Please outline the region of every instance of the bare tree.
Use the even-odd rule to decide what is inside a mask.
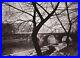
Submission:
[[[41,52],[41,48],[38,41],[38,37],[37,36],[39,31],[43,25],[47,26],[45,24],[52,16],[56,16],[56,17],[62,28],[65,32],[67,36],[67,38],[66,42],[69,46],[69,38],[71,30],[71,27],[72,25],[76,20],[72,22],[70,18],[70,17],[69,13],[70,15],[68,7],[70,7],[73,3],[69,5],[67,5],[67,1],[65,4],[66,8],[61,11],[61,12],[57,14],[56,10],[57,12],[58,8],[58,7],[60,3],[60,2],[57,3],[55,7],[53,4],[54,3],[50,3],[53,10],[49,13],[47,10],[48,9],[45,9],[42,5],[37,2],[32,2],[27,4],[30,5],[33,7],[33,14],[31,14],[21,8],[21,9],[11,5],[8,3],[4,3],[6,2],[2,3],[17,10],[21,12],[22,12],[22,15],[24,13],[32,17],[32,20],[22,20],[20,19],[15,21],[15,22],[18,21],[22,21],[22,23],[20,23],[19,27],[18,25],[18,30],[20,26],[26,22],[27,22],[26,24],[26,26],[28,22],[31,22],[33,23],[32,36],[31,35],[33,43],[33,44],[35,48],[37,55],[39,56],[43,55],[42,50]],[[69,30],[67,31],[60,19],[59,16],[60,14],[61,16],[64,11],[68,12],[66,13],[67,15],[66,19],[67,17],[69,23],[68,26],[69,24]],[[48,15],[44,18],[38,7],[39,6],[43,11],[44,9],[44,12]],[[40,22],[37,23],[36,20],[37,14],[40,19]],[[52,29],[52,27],[50,27],[46,26],[50,29]],[[56,25],[52,25],[53,27]],[[22,30],[24,28],[23,26]],[[75,19],[77,16],[74,18]],[[51,32],[53,32],[52,30]]]

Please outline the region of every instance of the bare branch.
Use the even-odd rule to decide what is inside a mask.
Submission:
[[[38,14],[42,21],[44,19],[38,9],[35,2],[32,2],[32,4]]]
[[[67,34],[67,32],[65,28],[59,18],[56,14],[55,12],[55,14],[62,27]]]
[[[66,1],[65,5],[66,5],[67,16],[69,23],[69,27],[68,34],[70,32],[71,28],[71,23],[70,19],[69,14],[67,3]]]
[[[58,7],[60,2],[58,2],[57,5],[56,5],[54,10],[43,20],[37,25],[37,29],[39,30],[42,25],[54,14]]]
[[[77,16],[73,18],[72,17],[71,24],[72,24],[76,22],[77,22],[78,16]],[[75,20],[72,22],[72,21],[74,18]]]
[[[34,30],[36,26],[36,10],[34,8],[34,13],[33,20],[33,24],[34,28],[33,26]]]
[[[49,15],[49,12],[43,8],[40,4],[36,3],[38,5]]]
[[[33,16],[33,15],[29,13],[24,11],[24,10],[19,9],[7,3],[4,3],[4,4],[9,6],[17,10],[27,14],[31,16]]]
[[[56,12],[55,13],[55,14],[62,27],[67,34],[67,32],[65,28],[59,18]],[[54,10],[54,7],[52,3],[51,4],[51,5]]]
[[[66,8],[63,10],[58,14],[56,15],[59,15],[65,11],[66,9]],[[72,5],[74,4],[72,2],[69,6],[68,4],[68,8]]]

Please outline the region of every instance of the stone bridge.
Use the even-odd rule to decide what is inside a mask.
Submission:
[[[38,35],[38,38],[42,38],[43,40],[47,40],[48,37],[52,35],[54,36],[54,38],[61,42],[63,37],[68,35],[65,33],[38,33],[37,37]],[[26,39],[24,38],[29,39],[31,38],[31,33],[27,34],[13,34],[13,38],[16,39]],[[70,36],[71,39],[75,38],[75,34],[73,33],[71,33]]]

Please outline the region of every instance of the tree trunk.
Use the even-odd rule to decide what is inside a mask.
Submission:
[[[33,22],[33,27],[32,38],[33,44],[35,48],[37,55],[40,56],[42,55],[41,50],[39,44],[39,42],[37,36],[39,30],[36,29],[36,12],[34,7],[34,11]]]
[[[37,36],[37,32],[35,31],[33,31],[32,36],[33,45],[34,45],[36,52],[38,56],[41,56],[42,54],[39,44]]]

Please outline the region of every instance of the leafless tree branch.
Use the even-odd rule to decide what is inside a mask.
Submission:
[[[9,4],[4,2],[4,4],[9,6],[17,10],[27,14],[31,16],[33,16],[33,15],[29,13],[24,11],[24,10],[19,9]]]

